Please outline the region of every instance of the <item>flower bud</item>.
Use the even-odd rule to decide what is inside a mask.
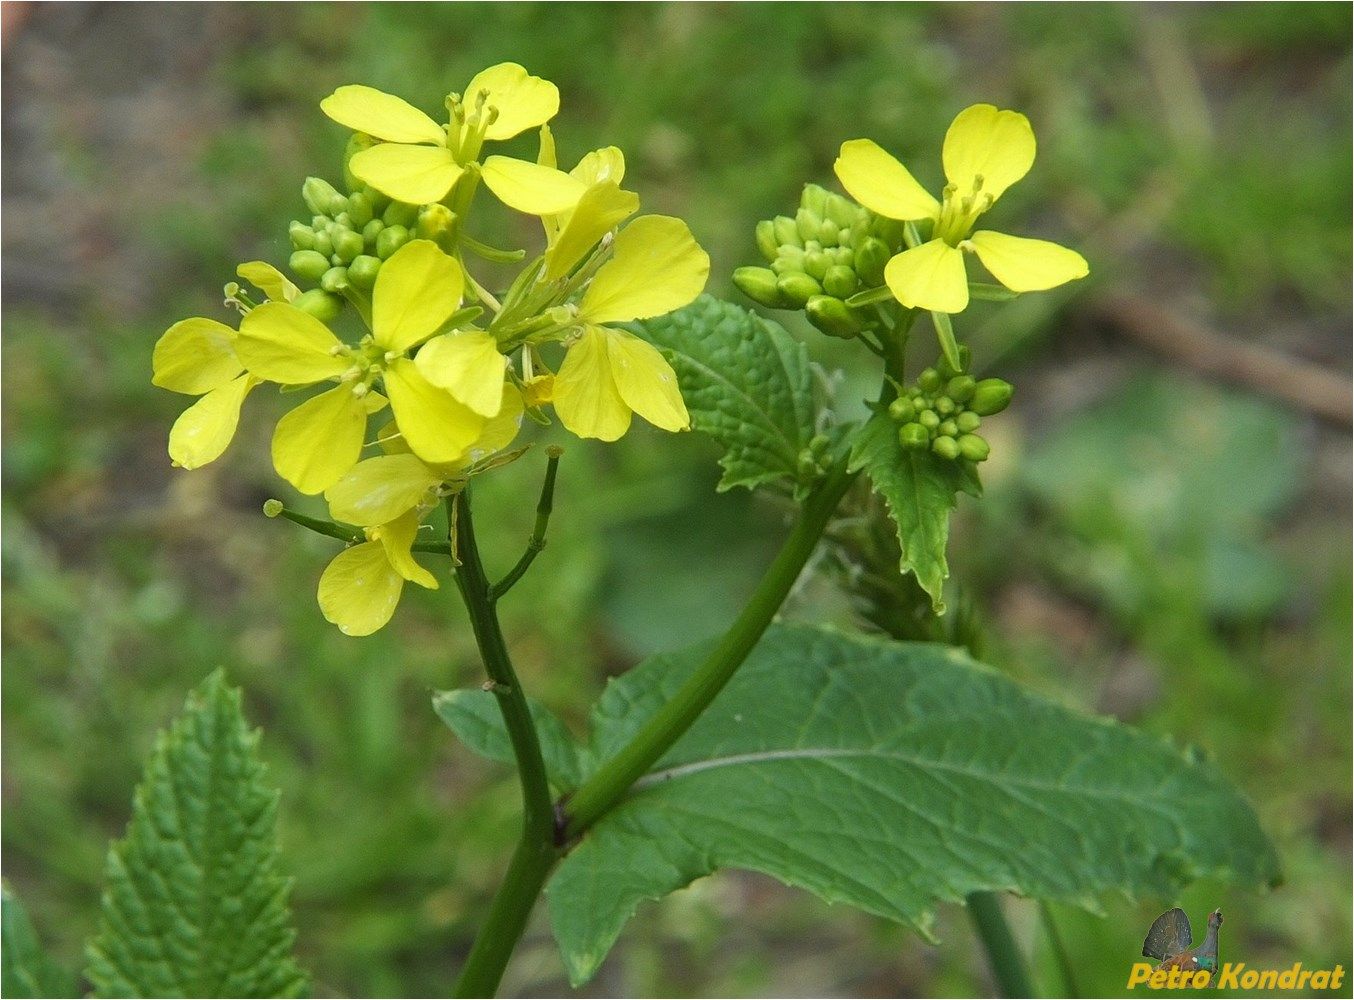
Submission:
[[[382,230],[385,228],[383,222],[378,218],[373,218],[363,227],[362,234],[364,246],[369,252],[374,250],[377,238]]]
[[[933,409],[922,409],[917,416],[917,422],[930,432],[936,430],[941,422],[939,415]]]
[[[821,283],[825,277],[829,266],[829,261],[825,252],[819,248],[805,253],[803,271]]]
[[[331,322],[338,317],[342,310],[344,301],[340,296],[327,292],[321,289],[312,289],[299,295],[291,304],[295,307],[313,316],[322,322]]]
[[[839,229],[831,220],[825,219],[820,219],[817,230],[816,237],[821,244],[826,247],[835,247],[839,242],[838,237]]]
[[[808,209],[801,207],[797,212],[795,218],[796,228],[799,236],[802,241],[816,240],[819,220],[817,216]]]
[[[401,226],[407,229],[413,227],[418,217],[418,207],[401,202],[392,201],[382,214],[382,220],[386,226]]]
[[[767,268],[745,266],[735,270],[733,274],[733,282],[744,294],[757,303],[772,308],[784,308],[787,302],[778,289],[776,273]]]
[[[839,228],[849,229],[858,219],[860,215],[860,210],[845,198],[834,193],[829,193],[824,211],[828,218]]]
[[[775,260],[778,254],[779,242],[776,237],[774,223],[770,220],[763,220],[757,223],[755,232],[757,248],[768,262]]]
[[[905,448],[917,450],[926,448],[930,443],[930,434],[926,427],[918,423],[912,422],[903,425],[899,430],[898,435],[900,444]]]
[[[943,435],[935,438],[931,445],[931,450],[940,457],[950,460],[958,458],[960,454],[960,448],[956,440],[952,437]]]
[[[321,253],[314,250],[299,250],[290,255],[289,262],[289,267],[293,273],[302,278],[312,281],[318,281],[331,265],[328,258]]]
[[[356,190],[362,186],[362,182],[351,172],[350,165],[351,158],[357,153],[376,145],[376,140],[364,133],[356,132],[349,139],[344,151],[343,164],[344,181],[349,190]]]
[[[911,422],[916,414],[916,407],[910,398],[901,397],[892,401],[889,405],[888,412],[891,419],[901,424]]]
[[[328,259],[333,252],[333,242],[327,228],[315,230],[314,250],[322,256]]]
[[[364,246],[362,236],[350,229],[343,229],[334,240],[334,252],[344,263],[348,263],[362,253]]]
[[[933,368],[926,368],[919,375],[917,381],[918,387],[927,393],[934,393],[941,387],[942,381],[941,377],[937,371]]]
[[[342,289],[348,286],[347,268],[342,266],[334,266],[327,270],[320,279],[320,286],[324,291],[337,294],[341,293]]]
[[[970,375],[956,375],[946,383],[945,393],[948,397],[958,403],[964,403],[971,399],[977,383]]]
[[[871,232],[891,247],[901,247],[904,241],[905,222],[898,220],[890,219],[880,216],[874,216],[871,225]]]
[[[341,200],[342,196],[331,184],[319,177],[308,177],[303,184],[302,191],[303,199],[312,212],[317,215],[329,215],[331,203],[337,199]]]
[[[333,221],[338,230],[350,230],[354,228],[351,214],[345,210],[337,213],[333,216]]]
[[[828,251],[829,257],[833,264],[837,266],[841,266],[850,268],[854,271],[854,252],[852,248],[848,246],[838,246]]]
[[[861,281],[868,287],[877,287],[883,283],[884,269],[891,256],[888,245],[877,237],[871,236],[859,243],[856,249],[854,267]]]
[[[382,260],[387,259],[409,240],[409,230],[401,225],[395,224],[386,226],[377,237],[376,245],[377,255]]]
[[[959,453],[966,459],[973,462],[981,462],[986,460],[990,453],[990,447],[986,440],[975,434],[969,433],[960,437],[957,442]]]
[[[802,247],[803,242],[799,235],[794,219],[784,216],[778,216],[773,221],[773,228],[778,244]]]
[[[350,223],[355,229],[360,229],[373,219],[372,198],[360,191],[350,195],[348,200],[349,204],[348,213],[350,217]]]
[[[1014,390],[1010,384],[999,378],[988,378],[978,382],[968,408],[980,416],[991,416],[1004,410],[1010,402]]]
[[[936,398],[933,404],[933,408],[942,416],[948,416],[956,412],[957,407],[954,401],[948,396],[943,395]]]
[[[821,218],[825,212],[831,194],[824,188],[818,185],[809,183],[805,185],[801,194],[801,210],[807,210],[812,218],[817,219]]]
[[[815,327],[825,334],[846,339],[856,336],[862,330],[862,324],[841,299],[827,295],[816,295],[809,299],[805,307],[806,314]]]
[[[858,283],[855,271],[848,267],[837,264],[828,268],[822,280],[825,291],[829,294],[844,299],[853,294],[857,289]]]
[[[291,221],[288,229],[289,239],[294,250],[309,250],[314,248],[316,234],[310,227],[299,221]]]
[[[979,415],[969,410],[967,410],[958,414],[955,418],[956,427],[961,434],[970,434],[979,428],[981,422]]]
[[[818,282],[806,274],[799,272],[793,272],[780,275],[777,280],[777,287],[784,298],[790,302],[794,308],[803,308],[813,296],[822,294],[822,289]]]
[[[348,277],[352,284],[361,290],[371,290],[374,286],[381,264],[380,260],[374,256],[364,254],[355,257],[348,266]]]
[[[958,433],[957,426],[954,420],[950,419],[945,419],[937,426],[937,434],[952,437],[957,437]]]

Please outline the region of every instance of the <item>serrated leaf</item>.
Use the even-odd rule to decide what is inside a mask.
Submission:
[[[488,759],[504,763],[514,763],[513,751],[505,730],[501,713],[493,694],[483,690],[452,690],[436,692],[433,697],[434,710],[441,719],[470,750]],[[580,748],[561,721],[539,702],[529,698],[529,705],[535,724],[547,773],[553,787],[559,792],[571,791],[579,785],[581,771]]]
[[[46,955],[26,911],[6,884],[0,892],[0,994],[7,998],[56,998],[74,996],[74,979]]]
[[[937,614],[944,614],[943,587],[949,572],[946,556],[950,512],[955,508],[958,491],[981,496],[981,485],[972,463],[942,459],[929,451],[902,448],[897,435],[897,425],[883,413],[874,415],[860,430],[851,454],[850,471],[865,470],[876,493],[883,498],[896,525],[901,552],[900,571],[913,572],[928,595]]]
[[[287,903],[290,881],[278,872],[275,824],[278,793],[265,782],[265,770],[257,754],[258,732],[249,729],[242,715],[240,692],[228,686],[219,670],[189,695],[184,711],[158,739],[137,791],[126,836],[109,850],[100,932],[88,947],[89,975],[97,997],[290,997],[302,994],[307,980],[290,955],[294,939]]]
[[[806,348],[779,325],[741,307],[704,295],[689,306],[668,315],[636,324],[636,330],[668,355],[679,378],[682,393],[695,428],[712,436],[726,450],[720,462],[725,471],[717,488],[722,491],[737,486],[752,487],[782,478],[799,481],[798,458],[815,433],[811,371]]]
[[[774,626],[711,707],[620,805],[591,829],[559,868],[548,888],[550,918],[573,984],[591,978],[639,901],[663,896],[721,867],[748,869],[928,932],[935,905],[978,891],[1007,891],[1086,904],[1109,892],[1170,896],[1185,882],[1205,875],[1252,883],[1275,882],[1278,862],[1251,809],[1216,771],[1165,742],[1112,721],[1077,715],[947,646],[888,642],[807,626]],[[649,660],[609,685],[595,713],[594,751],[615,747],[691,674],[708,650],[704,647]]]

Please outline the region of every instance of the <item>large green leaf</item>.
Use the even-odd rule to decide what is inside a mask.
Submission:
[[[955,507],[957,492],[964,491],[976,496],[981,492],[978,478],[970,462],[944,460],[929,451],[903,448],[898,441],[898,426],[883,413],[874,415],[859,431],[851,455],[850,471],[865,470],[875,490],[884,500],[897,527],[902,572],[913,572],[931,599],[936,614],[944,613],[943,586],[949,572],[946,556],[950,513]]]
[[[125,838],[114,844],[109,853],[100,932],[90,945],[88,975],[99,997],[279,997],[301,995],[307,980],[290,955],[294,938],[287,905],[290,881],[278,872],[275,828],[277,793],[268,785],[257,752],[258,733],[249,729],[242,715],[240,693],[217,671],[189,696],[185,710],[160,737],[136,792],[132,816]]]
[[[1277,879],[1277,861],[1250,808],[1211,766],[1112,721],[1083,717],[1036,695],[948,646],[896,643],[808,627],[774,626],[711,707],[621,805],[591,829],[562,864],[548,887],[551,919],[571,980],[581,984],[595,972],[638,902],[663,896],[721,867],[749,869],[928,932],[934,906],[983,889],[1088,903],[1104,892],[1172,894],[1180,885],[1203,874],[1262,884]],[[613,752],[694,669],[705,649],[651,659],[609,685],[596,710],[590,755],[595,761]]]
[[[687,308],[635,325],[642,335],[667,353],[674,366],[694,427],[714,437],[726,450],[720,462],[725,471],[717,488],[750,487],[783,478],[800,481],[799,460],[815,432],[811,371],[805,347],[777,324],[743,308],[704,295]]]
[[[74,978],[57,966],[45,953],[24,908],[6,885],[0,892],[0,993],[8,1000],[19,998],[69,997],[74,995]]]

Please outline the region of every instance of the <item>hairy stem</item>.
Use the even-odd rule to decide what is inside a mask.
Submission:
[[[1022,955],[1015,941],[1002,909],[999,894],[987,892],[977,892],[969,895],[966,900],[967,909],[988,957],[989,963],[1002,995],[1017,998],[1028,998],[1038,996]]]
[[[469,955],[456,986],[456,996],[491,996],[495,991],[511,953],[521,935],[549,871],[559,856],[553,806],[536,728],[525,697],[510,660],[496,612],[496,600],[477,547],[470,502],[469,488],[456,496],[448,517],[454,518],[459,566],[454,577],[468,611],[477,645],[506,726],[516,759],[523,800],[523,824],[521,836],[502,884]]]
[[[611,809],[692,724],[711,703],[746,658],[776,614],[818,542],[828,522],[855,475],[847,473],[844,460],[837,463],[806,501],[791,533],[746,606],[702,665],[625,746],[596,772],[563,804],[567,836],[576,837]]]

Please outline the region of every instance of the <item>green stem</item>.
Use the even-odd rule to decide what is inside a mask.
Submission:
[[[553,506],[553,495],[558,465],[563,450],[553,445],[547,452],[547,468],[537,509],[535,523],[524,553],[515,566],[490,590],[494,600],[501,598],[523,576],[537,556],[544,549],[546,542],[545,536]]]
[[[815,547],[833,513],[855,476],[847,472],[844,460],[835,465],[806,501],[785,543],[742,612],[701,666],[627,744],[595,773],[564,803],[567,837],[577,837],[620,801],[630,788],[667,751],[709,705],[751,651],[779,609]]]
[[[966,902],[968,911],[988,957],[989,963],[1002,994],[1007,997],[1035,997],[1034,984],[1002,910],[999,894],[987,892],[975,892],[968,896]]]
[[[529,706],[508,654],[496,612],[496,600],[477,547],[468,488],[457,495],[449,516],[455,518],[457,552],[460,562],[454,577],[470,617],[473,632],[509,735],[517,764],[523,799],[523,825],[520,840],[484,924],[476,938],[456,986],[456,996],[491,996],[495,991],[512,951],[521,935],[546,878],[561,853],[557,841],[554,811],[539,741]]]

